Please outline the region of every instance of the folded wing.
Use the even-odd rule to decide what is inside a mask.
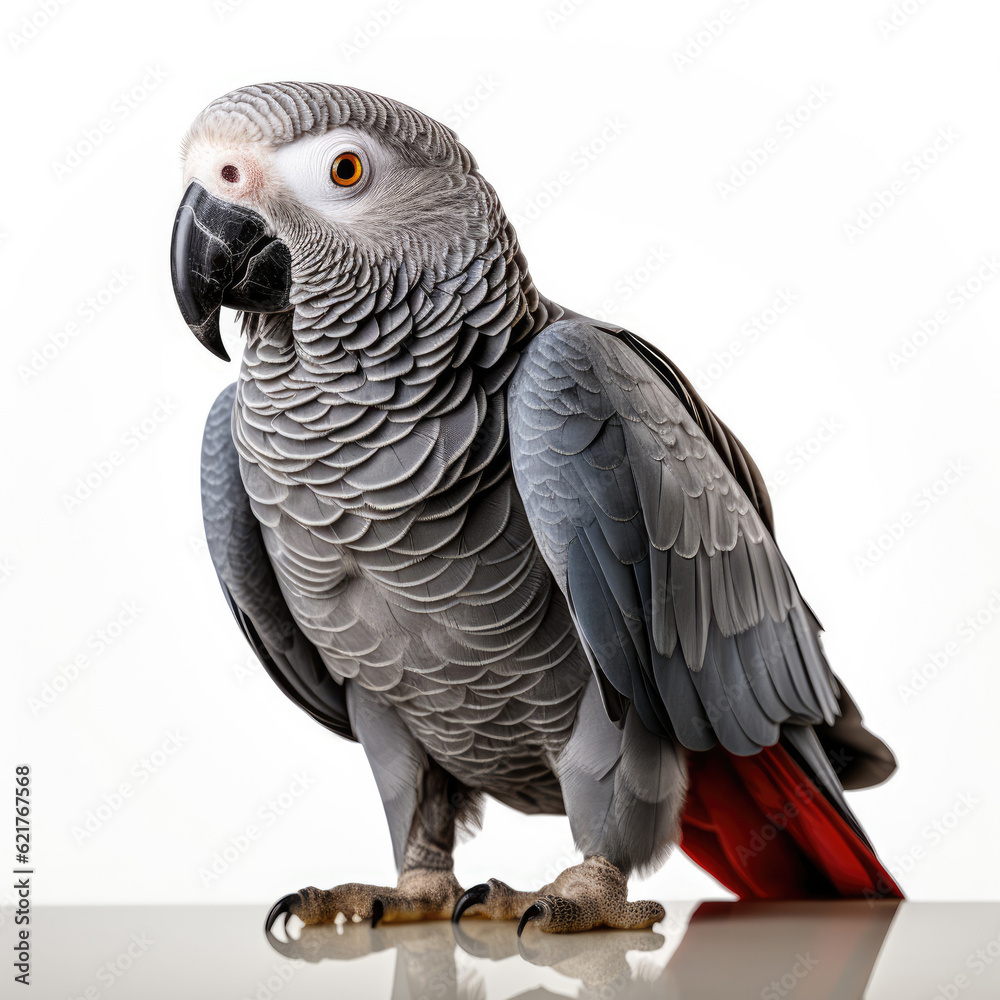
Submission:
[[[349,739],[355,739],[348,715],[345,690],[328,671],[314,645],[305,637],[291,615],[265,548],[259,524],[252,511],[239,472],[239,457],[230,432],[236,385],[227,387],[214,403],[206,423],[202,449],[202,500],[204,524],[208,547],[226,599],[247,640],[268,673],[286,695],[325,727]]]

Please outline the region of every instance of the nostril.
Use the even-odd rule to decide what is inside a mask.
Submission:
[[[230,183],[237,183],[240,178],[239,170],[233,164],[227,164],[221,168],[221,175],[223,179]]]

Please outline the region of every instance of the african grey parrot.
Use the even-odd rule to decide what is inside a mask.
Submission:
[[[742,446],[665,356],[629,331],[579,315],[540,295],[495,192],[452,130],[401,103],[341,85],[282,83],[241,88],[211,103],[194,122],[183,145],[186,190],[173,227],[172,278],[181,313],[202,344],[227,361],[217,322],[221,305],[242,311],[245,344],[238,382],[222,392],[209,414],[201,457],[207,543],[228,603],[248,640],[277,685],[319,723],[363,746],[384,804],[400,878],[395,888],[352,884],[296,892],[275,904],[267,924],[293,913],[309,924],[344,916],[391,920],[473,915],[530,921],[547,931],[648,927],[664,915],[659,903],[627,901],[627,876],[657,867],[675,844],[742,897],[900,895],[847,804],[842,790],[881,782],[896,766],[827,665],[818,637],[820,629],[773,540],[771,508],[761,476]],[[516,891],[496,878],[462,892],[451,862],[456,827],[475,825],[485,794],[527,813],[566,814],[584,861],[536,891]]]

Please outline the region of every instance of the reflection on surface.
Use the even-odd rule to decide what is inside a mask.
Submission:
[[[517,938],[516,923],[469,919],[456,927],[445,921],[431,921],[412,924],[381,925],[373,930],[366,922],[304,927],[299,937],[285,943],[271,936],[271,945],[285,957],[314,963],[326,960],[346,961],[389,949],[397,950],[392,1000],[426,997],[442,1000],[481,1000],[487,993],[473,962],[461,962],[462,955],[497,963],[513,957],[543,968],[551,968],[584,988],[580,996],[589,996],[610,987],[616,995],[632,996],[632,992],[621,992],[635,977],[625,955],[630,952],[656,952],[664,947],[665,936],[651,931],[593,932],[570,935],[551,935],[536,931]],[[559,996],[541,988],[519,996]]]
[[[601,931],[564,935],[546,934],[529,927],[518,940],[515,923],[467,919],[456,927],[444,921],[371,927],[364,923],[302,927],[299,936],[286,941],[270,936],[271,947],[287,958],[314,963],[351,961],[376,952],[395,950],[392,1000],[479,1000],[500,995],[487,982],[490,963],[524,962],[559,973],[558,979],[548,981],[558,992],[541,983],[501,995],[519,1000],[567,995],[579,998],[651,998],[750,997],[768,999],[794,995],[794,1000],[858,1000],[863,994],[897,906],[897,901],[837,901],[833,902],[703,903],[685,924],[683,908],[668,909],[667,920],[654,931]]]
[[[900,901],[896,900],[841,900],[798,902],[703,902],[692,918],[688,931],[665,971],[662,996],[672,998],[711,997],[751,997],[765,1000],[792,997],[796,1000],[858,1000],[864,995],[871,973]]]
[[[446,922],[371,928],[361,924],[305,930],[297,940],[269,945],[260,927],[269,905],[257,905],[219,906],[40,906],[33,910],[33,996],[47,1000],[376,1000],[521,1000],[558,997],[580,1000],[627,1000],[641,997],[671,1000],[830,1000],[909,1000],[996,1000],[1000,995],[1000,903],[878,902],[746,903],[666,904],[668,918],[648,933],[605,931],[576,935],[545,935],[529,926],[518,947],[514,925],[464,920],[457,940]],[[10,946],[15,925],[0,919],[0,934]]]

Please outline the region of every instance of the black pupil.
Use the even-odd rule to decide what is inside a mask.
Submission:
[[[354,177],[356,170],[355,163],[351,158],[345,157],[337,163],[336,171],[338,178],[345,180],[349,180]]]

